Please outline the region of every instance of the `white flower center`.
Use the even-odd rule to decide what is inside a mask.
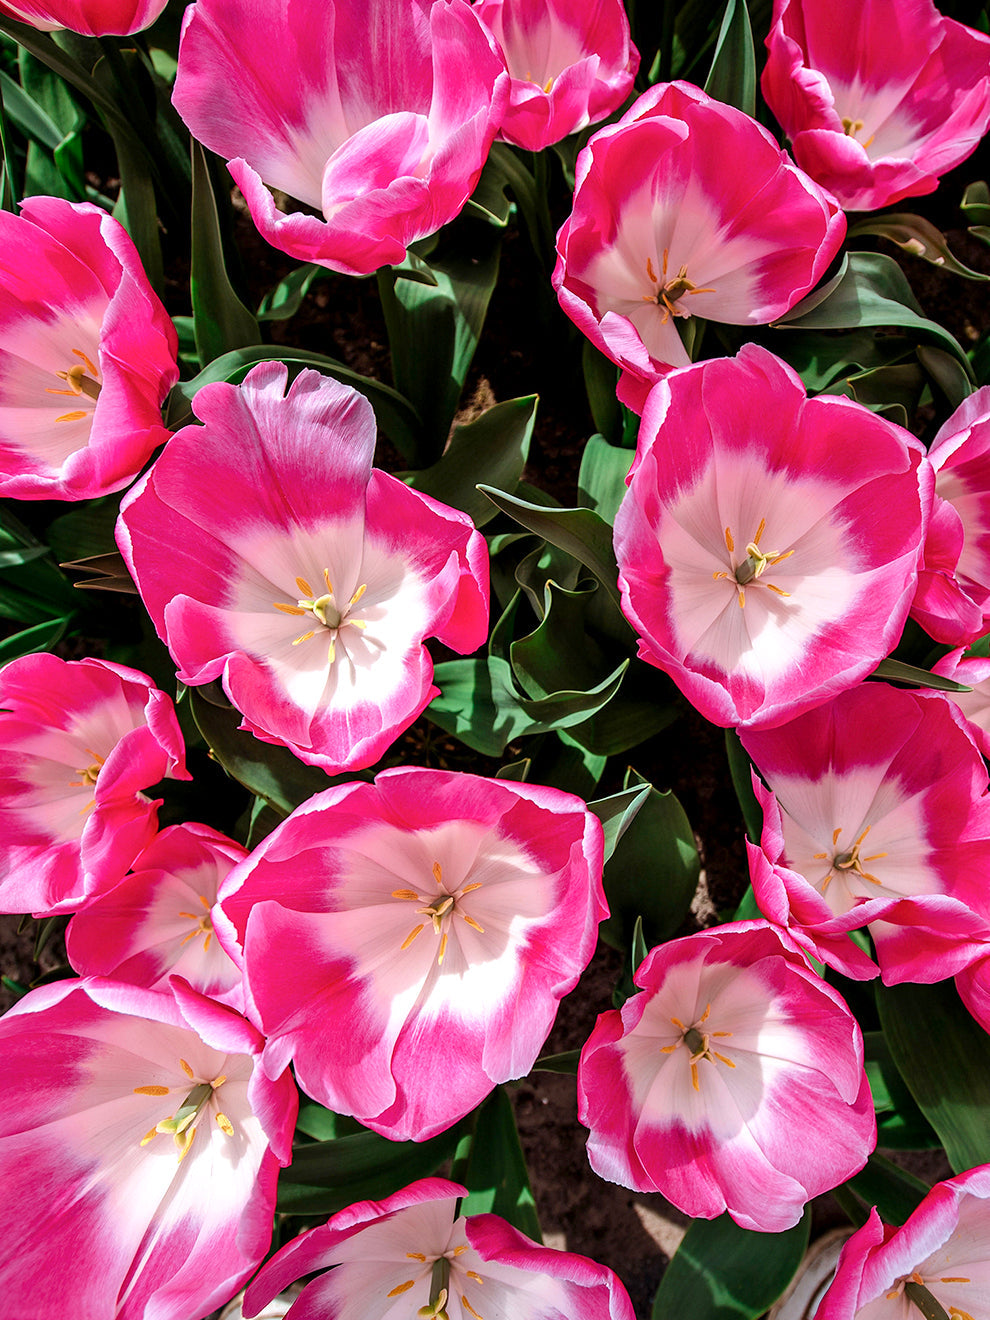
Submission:
[[[655,304],[663,309],[661,324],[666,324],[672,316],[686,318],[691,315],[690,311],[679,304],[680,298],[694,294],[715,293],[715,288],[699,288],[687,276],[687,266],[682,264],[675,277],[668,279],[669,249],[664,249],[661,274],[658,278],[651,256],[647,258],[646,266],[648,278],[654,286],[653,292],[643,296],[643,301]]]
[[[683,1044],[689,1052],[689,1065],[693,1088],[700,1093],[700,1084],[698,1070],[698,1063],[705,1060],[716,1066],[718,1061],[730,1068],[736,1068],[735,1063],[711,1047],[711,1040],[730,1037],[733,1033],[725,1031],[705,1031],[701,1029],[710,1016],[712,1006],[709,1002],[702,1016],[692,1026],[685,1026],[681,1020],[675,1017],[670,1018],[671,1023],[682,1033],[681,1039],[672,1045],[661,1047],[661,1053],[671,1054]]]
[[[73,349],[72,354],[81,360],[64,371],[56,372],[56,377],[65,382],[68,388],[64,389],[48,387],[45,392],[81,399],[85,398],[93,403],[98,399],[102,388],[99,369],[82,350]],[[61,415],[55,419],[56,422],[77,421],[87,416],[88,409],[77,409]]]
[[[465,895],[482,887],[480,881],[463,885],[454,891],[449,891],[443,884],[441,863],[435,861],[431,870],[439,893],[430,893],[410,888],[392,891],[392,898],[423,903],[422,907],[416,909],[416,915],[425,918],[410,931],[401,946],[401,951],[406,950],[427,925],[432,925],[434,932],[439,938],[437,965],[442,965],[447,946],[450,926],[454,917],[458,916],[476,931],[483,934],[485,929],[476,920],[463,910],[461,902]]]
[[[311,615],[322,628],[309,630],[292,640],[293,647],[320,635],[324,635],[322,629],[329,633],[328,664],[333,665],[336,655],[336,640],[341,629],[350,626],[363,630],[367,627],[366,620],[350,617],[350,612],[359,602],[367,590],[367,584],[360,585],[343,608],[338,604],[329,575],[329,570],[325,568],[323,574],[327,591],[317,597],[308,581],[300,576],[295,579],[297,587],[302,594],[295,605],[273,601],[274,608],[294,616]]]
[[[713,573],[713,580],[733,579],[736,585],[739,607],[745,608],[745,586],[758,583],[770,591],[782,597],[790,597],[790,593],[771,583],[759,581],[767,568],[775,566],[793,554],[794,550],[765,552],[760,549],[759,542],[765,530],[766,520],[762,518],[753,540],[746,545],[746,557],[734,566],[731,558],[735,550],[735,543],[729,526],[724,529],[725,544],[730,556],[730,566],[728,571],[721,570]]]
[[[211,903],[202,895],[197,895],[206,912],[199,914],[191,912],[181,911],[177,914],[182,918],[187,918],[197,923],[194,929],[187,934],[181,941],[182,946],[200,935],[204,936],[203,952],[207,951],[209,947],[213,933],[213,928],[210,913]]]
[[[208,1081],[196,1081],[196,1075],[188,1063],[180,1058],[179,1063],[183,1071],[195,1085],[185,1093],[184,1098],[174,1114],[160,1121],[141,1138],[140,1145],[144,1146],[160,1134],[172,1135],[180,1163],[191,1147],[199,1123],[213,1098],[214,1094],[227,1080],[224,1073]],[[155,1097],[162,1097],[177,1089],[158,1085],[150,1085],[134,1088],[134,1094]],[[233,1125],[225,1114],[217,1110],[214,1120],[226,1136],[232,1136],[234,1131]]]
[[[824,895],[836,871],[851,873],[875,885],[882,885],[882,881],[872,874],[863,870],[863,862],[871,862],[886,857],[887,852],[881,852],[860,858],[860,847],[873,826],[867,826],[855,841],[850,849],[835,852],[842,831],[841,827],[834,829],[832,837],[832,845],[831,866],[821,885],[820,892]],[[829,852],[814,854],[815,860],[829,860]]]

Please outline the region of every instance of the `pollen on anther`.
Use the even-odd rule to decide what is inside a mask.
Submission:
[[[61,422],[70,422],[83,419],[88,414],[84,411],[76,410],[59,416],[54,419],[56,423]]]
[[[468,1277],[479,1284],[484,1284],[484,1277],[472,1270],[465,1271],[467,1277]]]
[[[415,1280],[411,1279],[399,1284],[385,1295],[389,1298],[400,1295],[414,1286]]]
[[[731,534],[730,528],[727,526],[724,530],[724,536],[727,549],[731,554],[734,550],[734,540]]]
[[[414,928],[405,939],[400,947],[400,951],[404,951],[409,948],[424,927],[424,923]]]
[[[424,1253],[416,1252],[407,1252],[406,1254],[407,1258],[417,1260],[421,1262],[425,1262],[427,1258]]]
[[[215,1117],[217,1124],[226,1136],[230,1137],[234,1135],[234,1129],[232,1124],[228,1117],[222,1113],[218,1112]]]
[[[313,594],[313,590],[307,580],[301,577],[296,577],[295,580],[296,585],[299,590],[301,595],[307,598],[312,598]]]
[[[658,277],[652,262],[652,257],[647,257],[647,271],[649,279],[655,284],[658,283]]]
[[[437,961],[439,966],[442,964],[445,954],[448,939],[448,935],[445,930],[441,935]]]
[[[432,873],[438,886],[442,884],[442,869],[439,861],[434,861],[432,868]]]
[[[350,599],[349,604],[353,606],[359,602],[367,590],[367,584],[365,583],[359,586]]]
[[[182,1069],[190,1079],[194,1079],[195,1075],[189,1063],[180,1057],[179,1062]]]
[[[461,917],[467,924],[480,933],[484,933],[484,928],[473,918],[461,912]]]
[[[164,1096],[169,1094],[169,1088],[165,1086],[150,1085],[134,1088],[133,1094],[153,1096]]]
[[[475,1317],[475,1320],[483,1320],[483,1318],[473,1307],[468,1301],[466,1296],[462,1295],[461,1300],[463,1307]]]

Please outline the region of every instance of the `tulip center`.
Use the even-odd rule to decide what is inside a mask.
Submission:
[[[437,961],[438,966],[442,965],[446,951],[450,927],[455,916],[459,917],[467,924],[480,933],[484,934],[484,929],[477,920],[464,911],[461,902],[464,896],[482,887],[480,881],[466,884],[453,891],[447,889],[443,881],[441,863],[433,862],[432,873],[438,892],[425,892],[418,889],[406,888],[393,891],[391,897],[407,901],[413,901],[425,905],[416,909],[416,915],[424,918],[407,935],[401,946],[402,951],[407,950],[426,926],[431,926],[439,941]]]
[[[210,913],[210,902],[202,895],[198,895],[199,902],[204,906],[205,912],[198,914],[192,912],[180,911],[178,915],[196,922],[196,927],[181,940],[182,945],[200,935],[204,936],[203,952],[207,951],[209,947],[213,933],[213,928]]]
[[[970,1314],[957,1307],[943,1307],[926,1284],[937,1282],[945,1284],[971,1283],[971,1279],[960,1276],[950,1276],[926,1280],[919,1271],[913,1271],[910,1275],[902,1277],[894,1288],[885,1295],[886,1300],[893,1300],[903,1293],[922,1313],[926,1320],[974,1320]]]
[[[74,772],[80,777],[75,781],[69,781],[69,787],[81,787],[89,789],[95,788],[101,769],[106,759],[86,747],[85,752],[94,759],[88,766],[78,769]],[[85,805],[78,814],[83,815],[95,806],[95,795]]]
[[[647,258],[646,268],[649,279],[655,287],[651,294],[643,296],[643,301],[655,303],[663,309],[661,324],[666,324],[671,317],[689,317],[692,313],[685,307],[678,304],[682,297],[690,295],[715,292],[714,288],[696,286],[687,276],[687,266],[682,264],[674,278],[668,278],[669,249],[664,249],[661,274],[658,278],[651,256]]]
[[[46,387],[46,392],[58,395],[80,398],[86,398],[94,403],[99,397],[102,386],[99,378],[100,370],[85,353],[78,349],[73,349],[72,354],[81,360],[77,363],[71,366],[65,371],[55,372],[56,376],[69,387],[64,389],[51,387]],[[77,410],[60,415],[55,422],[76,421],[87,416],[87,409]]]
[[[446,1308],[450,1294],[451,1274],[451,1262],[469,1249],[465,1242],[435,1258],[421,1252],[406,1252],[407,1259],[419,1262],[424,1266],[431,1263],[430,1292],[428,1303],[417,1310],[416,1315],[423,1320],[449,1320],[449,1314]],[[459,1268],[455,1273],[455,1281],[459,1288],[467,1286],[466,1278],[479,1286],[483,1283],[483,1277],[471,1269],[462,1272]],[[412,1288],[418,1281],[414,1276],[393,1288],[387,1294],[388,1298],[398,1296]],[[485,1319],[472,1305],[462,1292],[460,1299],[462,1307],[477,1320]]]
[[[226,1075],[222,1074],[211,1080],[198,1082],[186,1092],[181,1103],[173,1115],[161,1120],[141,1138],[140,1145],[144,1146],[160,1134],[170,1135],[178,1152],[179,1163],[184,1158],[191,1146],[199,1123],[209,1107],[215,1093],[226,1081]],[[164,1096],[177,1089],[163,1086],[151,1085],[134,1088],[134,1094],[156,1097]],[[226,1136],[232,1136],[234,1131],[233,1125],[225,1114],[217,1110],[214,1120]],[[184,1059],[179,1059],[180,1067],[192,1081],[196,1081],[195,1074],[190,1066]]]
[[[864,127],[864,120],[857,118],[855,119],[843,116],[841,121],[843,128],[844,135],[851,137],[855,140]],[[875,134],[871,134],[869,138],[861,144],[866,151],[874,140]]]
[[[734,1033],[723,1031],[706,1031],[702,1029],[712,1011],[710,1002],[701,1017],[692,1026],[685,1026],[681,1020],[675,1017],[670,1018],[671,1023],[682,1033],[680,1040],[669,1046],[661,1047],[661,1052],[667,1054],[673,1053],[683,1044],[688,1049],[690,1074],[693,1087],[696,1091],[700,1091],[698,1065],[703,1059],[716,1066],[718,1060],[730,1068],[735,1068],[735,1063],[711,1047],[711,1039],[730,1037]]]
[[[875,885],[882,885],[882,881],[864,869],[863,863],[875,861],[887,856],[887,852],[881,852],[864,857],[860,857],[860,849],[872,826],[867,826],[855,841],[850,849],[839,852],[835,851],[842,831],[841,826],[833,831],[831,862],[830,870],[822,882],[820,892],[824,895],[836,871],[851,873]],[[829,860],[830,855],[827,851],[814,855],[815,860]]]
[[[362,584],[353,594],[345,605],[341,606],[335,596],[328,569],[323,569],[326,592],[317,597],[307,580],[300,576],[295,579],[297,587],[302,594],[295,605],[282,602],[273,602],[274,607],[280,611],[295,616],[304,616],[308,614],[321,625],[321,629],[312,629],[293,639],[293,647],[320,635],[325,635],[324,630],[329,633],[328,664],[333,665],[336,655],[336,643],[341,629],[348,626],[363,630],[367,627],[366,620],[349,617],[351,611],[363,597],[367,589],[367,584]]]
[[[746,545],[746,557],[739,563],[734,565],[735,542],[729,527],[724,528],[725,545],[730,556],[730,571],[719,570],[713,573],[713,580],[725,579],[734,581],[737,590],[739,607],[745,608],[745,586],[758,583],[781,597],[790,597],[790,593],[769,582],[759,582],[767,568],[775,566],[792,555],[794,550],[766,552],[761,550],[759,543],[765,530],[766,520],[762,518],[753,540]]]

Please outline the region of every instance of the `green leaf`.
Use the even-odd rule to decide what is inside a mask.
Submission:
[[[869,676],[871,678],[907,684],[911,686],[947,692],[969,692],[970,688],[953,680],[934,674],[928,671],[893,659],[887,658],[880,662]]]
[[[4,72],[0,72],[0,90],[2,94],[3,108],[6,115],[28,139],[37,143],[51,152],[63,141],[63,133],[44,108],[32,99],[17,82]]]
[[[487,486],[481,486],[482,491],[500,509],[529,530],[571,555],[591,571],[602,584],[618,606],[620,602],[618,587],[618,570],[612,545],[612,527],[589,508],[545,508]]]
[[[441,459],[430,467],[413,473],[398,474],[414,488],[468,514],[479,528],[497,515],[490,500],[477,489],[479,481],[513,491],[521,477],[527,458],[534,425],[538,400],[535,395],[496,404],[472,422],[456,426]]]
[[[533,632],[510,643],[510,661],[520,687],[529,699],[540,700],[562,690],[591,691],[615,668],[587,628],[588,600],[598,587],[585,579],[586,585],[570,591],[551,580],[545,584],[542,606],[542,620]]]
[[[601,821],[604,834],[604,863],[608,864],[621,837],[629,827],[654,790],[651,785],[645,782],[635,783],[618,793],[588,803],[588,807]]]
[[[623,421],[622,408],[616,396],[618,370],[615,364],[597,349],[595,345],[586,339],[582,351],[582,363],[585,386],[595,426],[604,437],[617,440],[621,437]]]
[[[468,1188],[468,1196],[462,1200],[461,1214],[493,1213],[503,1218],[535,1242],[543,1242],[526,1165],[520,1143],[512,1106],[504,1087],[498,1085],[478,1111],[476,1125],[466,1160],[459,1154],[456,1170],[457,1180]]]
[[[576,1075],[581,1053],[581,1050],[571,1050],[560,1054],[541,1056],[533,1066],[532,1071],[542,1071],[556,1073],[564,1075]]]
[[[797,1271],[807,1248],[810,1225],[810,1207],[798,1225],[780,1234],[767,1234],[742,1229],[725,1214],[711,1221],[694,1219],[664,1274],[653,1305],[652,1320],[666,1320],[679,1315],[695,1320],[756,1320],[780,1297]]]
[[[284,816],[316,793],[331,787],[336,781],[315,767],[306,765],[285,748],[261,742],[250,733],[239,728],[242,716],[229,705],[217,705],[206,696],[204,689],[190,689],[189,698],[195,722],[210,750],[229,775]]]
[[[416,451],[421,423],[407,400],[382,382],[361,375],[334,359],[302,349],[258,345],[231,351],[214,360],[191,380],[178,382],[169,395],[166,405],[165,424],[173,431],[194,422],[191,402],[200,388],[215,381],[241,382],[253,365],[266,361],[281,361],[288,367],[290,381],[305,367],[311,367],[365,394],[374,409],[378,426],[407,459]]]
[[[192,235],[190,287],[197,349],[202,367],[231,350],[260,344],[261,336],[257,321],[237,296],[228,278],[219,212],[207,156],[204,148],[194,140],[192,146]]]
[[[763,822],[763,812],[752,786],[751,772],[752,768],[749,756],[743,747],[737,732],[733,729],[726,729],[725,736],[726,749],[731,779],[740,807],[747,834],[751,842],[758,844],[762,836]]]
[[[583,453],[578,479],[578,498],[580,506],[590,508],[611,524],[626,492],[626,481],[634,456],[632,451],[609,444],[601,434],[590,436]]]
[[[726,7],[711,68],[703,90],[711,96],[742,111],[752,118],[756,112],[756,71],[753,39],[748,12],[745,0],[727,0]]]
[[[497,161],[490,157],[487,161],[474,191],[469,199],[465,209],[490,223],[503,228],[507,226],[511,215],[511,203],[506,194],[509,181]]]
[[[329,279],[332,273],[325,267],[312,263],[307,263],[295,269],[275,286],[263,299],[258,310],[257,321],[279,321],[289,319],[297,312],[313,282],[318,279]]]
[[[985,181],[976,181],[967,186],[961,204],[961,208],[969,224],[984,225],[990,224],[990,189]]]
[[[940,1146],[937,1135],[918,1108],[891,1057],[886,1040],[881,1031],[863,1033],[866,1052],[866,1070],[871,1089],[878,1127],[878,1146],[896,1149],[925,1149]]]
[[[0,640],[0,665],[5,665],[17,657],[49,650],[64,636],[73,616],[68,615],[61,618],[40,623]]]
[[[277,1209],[282,1213],[329,1216],[359,1201],[368,1199],[381,1200],[416,1180],[434,1174],[455,1152],[462,1129],[456,1126],[430,1140],[423,1142],[396,1142],[367,1131],[295,1147],[291,1164],[279,1173]]]
[[[945,270],[971,280],[983,282],[990,280],[990,275],[972,270],[956,259],[949,249],[944,235],[925,218],[909,213],[896,213],[864,217],[850,226],[848,233],[850,239],[867,233],[888,239],[905,251]]]
[[[875,986],[880,1020],[892,1058],[919,1107],[940,1138],[955,1173],[990,1162],[990,1129],[985,1118],[990,1109],[990,1037],[968,1012],[959,997],[952,980],[932,985],[901,984],[893,987]]]
[[[876,1207],[883,1220],[887,1223],[899,1226],[907,1220],[931,1189],[927,1184],[885,1158],[874,1153],[869,1156],[866,1167],[843,1185],[852,1190],[864,1203],[866,1207]]]

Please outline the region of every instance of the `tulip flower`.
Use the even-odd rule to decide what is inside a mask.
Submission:
[[[754,891],[761,910],[811,953],[851,978],[876,975],[875,963],[848,940],[848,932],[869,927],[885,983],[941,981],[990,953],[990,909],[985,878],[990,871],[990,802],[986,766],[947,701],[870,682],[777,729],[741,731],[741,739],[768,786],[753,782],[765,813],[761,846],[747,845]]]
[[[252,733],[332,772],[373,764],[437,693],[424,637],[434,636],[461,653],[476,649],[487,635],[488,581],[486,544],[468,517],[371,468],[376,436],[372,406],[357,392],[308,369],[299,374],[286,392],[287,368],[279,362],[257,365],[239,386],[216,382],[197,392],[193,407],[204,424],[179,431],[151,471],[121,504],[117,540],[158,631],[180,668],[180,681],[193,686],[219,679]]]
[[[872,1101],[864,1070],[861,1031],[840,996],[810,970],[796,947],[763,922],[742,922],[713,928],[660,946],[649,953],[633,977],[640,990],[620,1009],[602,1013],[582,1052],[578,1073],[578,1117],[590,1130],[588,1153],[593,1169],[606,1179],[639,1191],[659,1192],[692,1218],[713,1218],[726,1211],[742,1228],[780,1233],[799,1221],[806,1201],[851,1177],[863,1166],[877,1138]]]
[[[264,1066],[277,1076],[291,1058],[299,1083],[312,1098],[394,1140],[425,1140],[449,1127],[483,1100],[497,1083],[528,1073],[553,1024],[559,1000],[572,989],[594,952],[598,924],[607,914],[601,887],[602,833],[600,824],[579,799],[554,789],[441,771],[401,768],[379,774],[374,784],[347,783],[317,794],[280,824],[224,882],[214,923],[219,939],[244,963],[248,1002],[267,1037]]]
[[[933,667],[933,673],[964,685],[971,690],[963,692],[942,693],[942,697],[950,702],[961,717],[968,734],[984,756],[990,759],[990,657],[970,655],[962,648],[957,648],[938,661]]]
[[[286,0],[198,0],[186,13],[173,102],[195,137],[226,159],[263,238],[289,255],[349,274],[366,274],[385,264],[402,262],[409,243],[433,233],[458,214],[474,188],[503,115],[508,94],[508,76],[493,39],[465,0]],[[297,199],[309,209],[285,213],[277,208],[270,189]]]
[[[817,1310],[816,1320],[917,1320],[918,1316],[946,1315],[955,1320],[970,1320],[984,1313],[990,1290],[990,1166],[983,1165],[935,1185],[901,1228],[884,1225],[874,1207],[868,1220],[843,1246],[836,1273]]]
[[[480,0],[474,10],[494,35],[504,57],[511,79],[509,102],[499,135],[501,139],[535,152],[607,116],[621,105],[631,90],[640,58],[630,39],[629,22],[622,0],[584,0],[576,5],[573,0]]]
[[[139,672],[91,658],[69,663],[47,653],[18,658],[0,671],[0,838],[0,911],[46,915],[73,910],[97,892],[115,885],[156,833],[158,800],[150,800],[140,791],[165,777],[187,779],[182,738],[171,700]]]
[[[319,1315],[324,1320],[377,1320],[418,1315],[451,1320],[510,1317],[514,1320],[544,1320],[561,1315],[570,1320],[634,1320],[634,1311],[623,1286],[611,1270],[584,1257],[537,1245],[495,1214],[456,1216],[457,1201],[468,1189],[439,1177],[417,1181],[382,1201],[357,1203],[287,1244],[263,1268],[246,1293],[243,1313],[250,1318],[290,1283],[319,1269],[328,1271],[309,1283],[287,1313],[287,1320]]]
[[[916,581],[917,564],[931,498],[931,471],[922,465],[923,449],[910,434],[848,399],[823,395],[809,400],[795,372],[763,348],[749,344],[733,359],[715,359],[669,375],[648,397],[627,492],[615,520],[614,541],[624,613],[639,635],[639,656],[667,672],[705,717],[718,725],[771,726],[790,719],[862,680],[899,640]]]
[[[596,346],[623,369],[618,396],[639,413],[650,388],[667,370],[690,363],[676,324],[694,315],[738,326],[764,324],[783,314],[817,283],[842,243],[846,223],[835,201],[790,162],[763,127],[738,110],[718,102],[686,83],[658,84],[643,94],[617,123],[598,131],[578,157],[573,210],[557,237],[558,260],[552,279],[563,310]]]
[[[5,1190],[0,1217],[4,1246],[0,1283],[7,1313],[37,1320],[60,1320],[67,1315],[93,1320],[187,1320],[205,1315],[229,1299],[263,1259],[271,1238],[278,1166],[288,1164],[298,1101],[289,1074],[271,1081],[257,1065],[262,1038],[244,1018],[175,982],[167,995],[96,979],[63,981],[32,991],[0,1020],[4,1067],[0,1076],[0,1150]]]
[[[908,197],[927,194],[935,190],[939,176],[969,157],[990,123],[990,38],[939,14],[930,0],[775,0],[762,87],[765,100],[790,139],[797,164],[850,210],[874,210]]]
[[[241,971],[214,937],[211,913],[220,883],[234,865],[248,856],[244,848],[208,826],[194,823],[174,825],[161,832],[134,862],[132,872],[115,887],[96,896],[70,921],[65,941],[71,965],[82,975],[102,975],[150,989],[167,990],[169,976],[177,974],[201,993],[242,1010]]]
[[[47,0],[39,5],[28,0],[18,0],[17,4],[0,1],[0,14],[44,31],[67,29],[87,36],[126,35],[141,31],[150,26],[164,10],[167,0],[67,0]]]
[[[178,376],[175,329],[144,274],[136,249],[121,225],[96,206],[47,197],[25,199],[19,216],[0,211],[0,245],[4,254],[0,290],[0,495],[24,499],[84,499],[119,490],[134,478],[155,449],[169,437],[162,423],[161,405]]]
[[[968,645],[990,629],[990,385],[975,392],[961,404],[937,434],[928,453],[935,475],[935,501],[911,614],[935,640],[957,646]]]

